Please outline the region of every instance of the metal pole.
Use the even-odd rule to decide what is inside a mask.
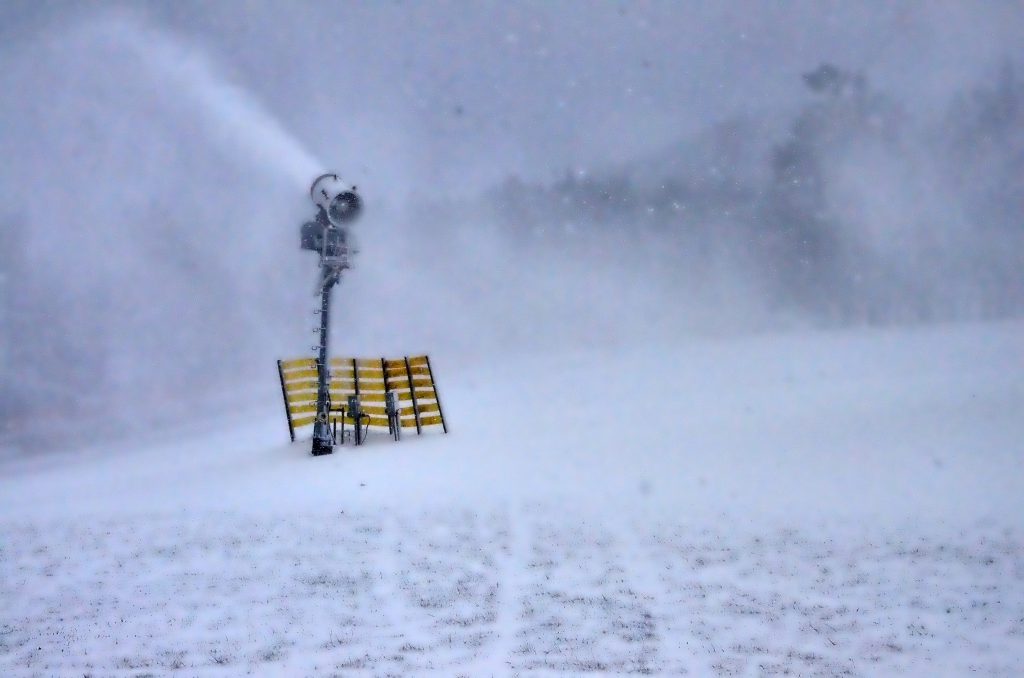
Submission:
[[[320,333],[319,355],[317,363],[318,373],[317,412],[313,435],[312,454],[316,456],[333,453],[334,439],[329,424],[330,395],[329,386],[328,338],[329,326],[330,290],[336,280],[328,276],[324,278],[321,294]]]
[[[446,423],[441,405],[441,400],[438,393],[436,383],[433,377],[429,356],[424,356],[426,360],[426,364],[431,382],[431,387],[433,391],[438,408],[438,413],[440,416],[444,433],[448,433]]]
[[[338,281],[343,271],[349,267],[349,250],[347,240],[347,224],[353,221],[361,211],[361,200],[354,187],[342,182],[336,174],[328,173],[317,177],[310,189],[310,196],[318,209],[315,219],[304,223],[300,230],[300,249],[317,252],[320,257],[321,278],[320,339],[317,363],[318,373],[317,402],[312,445],[312,454],[316,456],[332,453],[336,440],[330,425],[329,357],[328,345],[330,290]]]
[[[285,383],[283,372],[282,361],[277,360],[280,381],[285,407],[290,437],[292,442],[295,442],[295,436],[290,409],[287,389]]]

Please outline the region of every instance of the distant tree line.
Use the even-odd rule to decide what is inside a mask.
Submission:
[[[935,120],[914,121],[893,97],[872,89],[865,76],[827,63],[802,76],[809,96],[783,133],[757,161],[762,165],[752,170],[743,148],[761,149],[763,127],[742,118],[715,126],[706,137],[680,149],[674,162],[661,162],[657,177],[640,163],[612,170],[567,173],[550,184],[526,183],[512,176],[489,193],[484,201],[507,234],[528,244],[571,246],[592,234],[615,231],[636,236],[656,236],[679,246],[663,248],[665,254],[714,252],[752,270],[771,305],[835,323],[913,321],[959,317],[995,317],[1020,313],[1024,307],[1024,81],[1015,65],[1006,61],[995,76],[961,92]]]

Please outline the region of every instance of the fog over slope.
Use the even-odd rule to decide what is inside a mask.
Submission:
[[[296,221],[306,173],[318,169],[313,161],[299,168],[259,123],[247,129],[246,108],[232,102],[230,112],[211,109],[192,73],[207,67],[178,60],[177,44],[124,19],[112,18],[48,35],[23,54],[6,74],[5,90],[32,94],[4,102],[18,126],[5,136],[5,156],[21,158],[16,167],[7,166],[4,179],[7,235],[23,253],[12,281],[18,341],[9,347],[18,380],[43,388],[26,404],[33,410],[48,401],[67,405],[77,400],[126,403],[138,398],[155,406],[192,396],[201,398],[207,386],[242,370],[272,342],[279,325],[268,312],[298,298],[294,289],[280,284],[279,277],[291,264],[292,280],[304,272],[297,256],[291,261],[277,253],[293,251],[294,233],[266,226]],[[264,153],[267,146],[280,163],[270,163]],[[255,214],[243,205],[260,205]]]
[[[360,186],[369,209],[358,227],[361,252],[337,293],[336,350],[370,355],[428,351],[454,363],[519,351],[566,350],[595,345],[655,345],[693,335],[821,325],[969,320],[1016,315],[1024,306],[1021,211],[1024,206],[1024,60],[1013,36],[1024,30],[1023,14],[1011,3],[890,10],[796,5],[784,12],[753,5],[575,9],[547,5],[338,5],[321,18],[317,5],[252,4],[249,13],[177,2],[104,7],[68,3],[35,11],[15,3],[0,16],[2,34],[27,31],[0,51],[0,153],[0,214],[4,438],[20,445],[47,433],[40,411],[74,411],[84,435],[175,419],[183,413],[225,407],[252,383],[273,385],[273,359],[309,352],[316,257],[298,250],[298,225],[310,215],[306,183],[322,170],[336,170]],[[871,59],[861,45],[864,35],[877,36]]]

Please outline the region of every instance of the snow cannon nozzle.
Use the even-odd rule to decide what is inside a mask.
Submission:
[[[316,217],[301,226],[300,248],[319,253],[324,281],[335,280],[342,270],[349,268],[349,257],[356,252],[352,245],[348,227],[362,212],[362,201],[355,186],[343,181],[334,173],[325,173],[314,179],[310,189],[310,196],[317,209]]]
[[[338,227],[355,220],[360,214],[362,210],[362,201],[357,191],[357,187],[343,181],[335,173],[325,173],[316,178],[311,186],[310,193],[312,200],[327,217],[331,224]]]

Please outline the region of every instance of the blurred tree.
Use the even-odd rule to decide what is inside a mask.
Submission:
[[[962,196],[965,211],[974,231],[970,252],[962,253],[961,272],[976,285],[978,312],[984,315],[1002,315],[1024,311],[1024,81],[1014,63],[1008,59],[1003,61],[994,76],[956,97],[950,107],[941,126],[945,159],[955,191]]]
[[[837,171],[849,153],[869,145],[892,145],[896,138],[896,108],[885,98],[870,91],[864,77],[825,63],[802,77],[814,97],[794,120],[787,140],[774,148],[771,161],[771,177],[762,208],[762,250],[774,297],[779,305],[794,304],[830,320],[873,318],[880,310],[865,304],[865,297],[861,292],[877,273],[844,226],[850,215],[842,213],[832,199],[830,182],[835,182]]]

